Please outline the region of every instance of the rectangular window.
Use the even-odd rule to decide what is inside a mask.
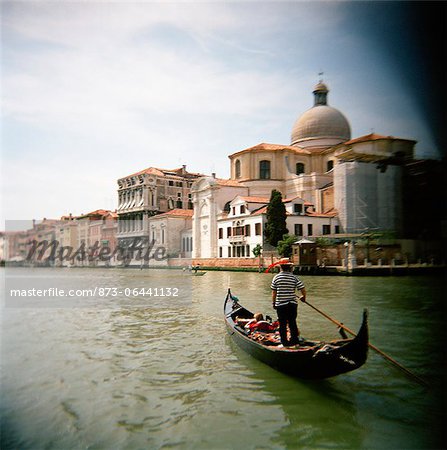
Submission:
[[[232,215],[236,215],[236,208],[234,207],[232,207]]]
[[[227,247],[227,254],[230,259],[231,256],[231,247]]]
[[[231,227],[227,227],[227,237],[231,237],[232,233],[231,235]]]
[[[303,235],[303,225],[301,224],[295,224],[295,228],[294,232],[295,236],[302,237]]]
[[[312,236],[313,234],[313,226],[312,224],[308,224],[307,228],[308,234],[308,236]]]
[[[218,237],[219,239],[223,239],[223,228],[219,228],[218,231]]]
[[[245,226],[245,236],[250,236],[250,225],[248,224],[246,225]]]
[[[243,236],[244,234],[244,228],[243,226],[239,226],[237,227],[233,227],[232,232],[234,237],[235,236]]]
[[[260,179],[270,179],[270,161],[266,160],[262,160],[264,161],[260,161],[259,165],[260,169]]]
[[[340,233],[340,229],[339,225],[335,225],[335,234],[339,234]]]
[[[261,223],[256,223],[255,226],[255,234],[256,236],[260,236],[261,234]]]
[[[323,225],[322,228],[322,234],[325,235],[330,234],[330,225]]]
[[[219,247],[219,257],[222,258],[223,250],[223,248],[221,247]]]
[[[297,214],[302,214],[303,210],[303,205],[301,204],[294,204],[294,213]]]
[[[245,205],[241,205],[240,208],[240,213],[243,214],[245,213]]]

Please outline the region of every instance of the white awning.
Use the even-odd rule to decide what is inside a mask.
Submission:
[[[313,244],[316,242],[306,239],[303,238],[303,239],[297,241],[293,244]]]

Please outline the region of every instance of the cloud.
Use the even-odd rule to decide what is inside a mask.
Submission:
[[[364,110],[362,86],[357,81],[376,61],[371,53],[357,64],[352,64],[360,53],[364,57],[366,41],[347,34],[343,6],[339,3],[275,2],[237,3],[126,3],[19,2],[3,4],[2,86],[4,173],[12,175],[5,184],[5,215],[23,218],[54,215],[104,207],[104,199],[115,198],[116,179],[151,165],[168,168],[186,164],[190,170],[228,176],[228,154],[262,141],[288,143],[290,130],[296,117],[312,105],[311,89],[318,71],[328,68],[332,103],[355,121],[358,129],[375,126],[378,112]]]

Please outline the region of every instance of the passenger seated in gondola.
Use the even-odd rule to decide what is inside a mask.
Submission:
[[[244,319],[236,318],[236,323],[240,326],[251,332],[252,331],[274,332],[279,326],[279,322],[275,321],[276,322],[270,323],[265,320],[262,313],[255,313],[253,319]]]

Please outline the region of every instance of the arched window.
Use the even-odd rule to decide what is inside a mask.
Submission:
[[[329,171],[333,169],[334,164],[333,160],[329,160],[328,162],[327,160],[327,171]]]
[[[271,178],[270,169],[270,161],[266,160],[262,160],[259,165],[260,169],[260,179],[269,179]]]
[[[305,172],[305,167],[303,163],[297,163],[296,166],[296,174],[299,175]]]
[[[241,176],[241,163],[239,159],[235,161],[235,178],[240,178]]]
[[[224,211],[225,213],[229,213],[231,209],[230,203],[232,202],[230,201],[228,201],[224,206],[223,212]]]

